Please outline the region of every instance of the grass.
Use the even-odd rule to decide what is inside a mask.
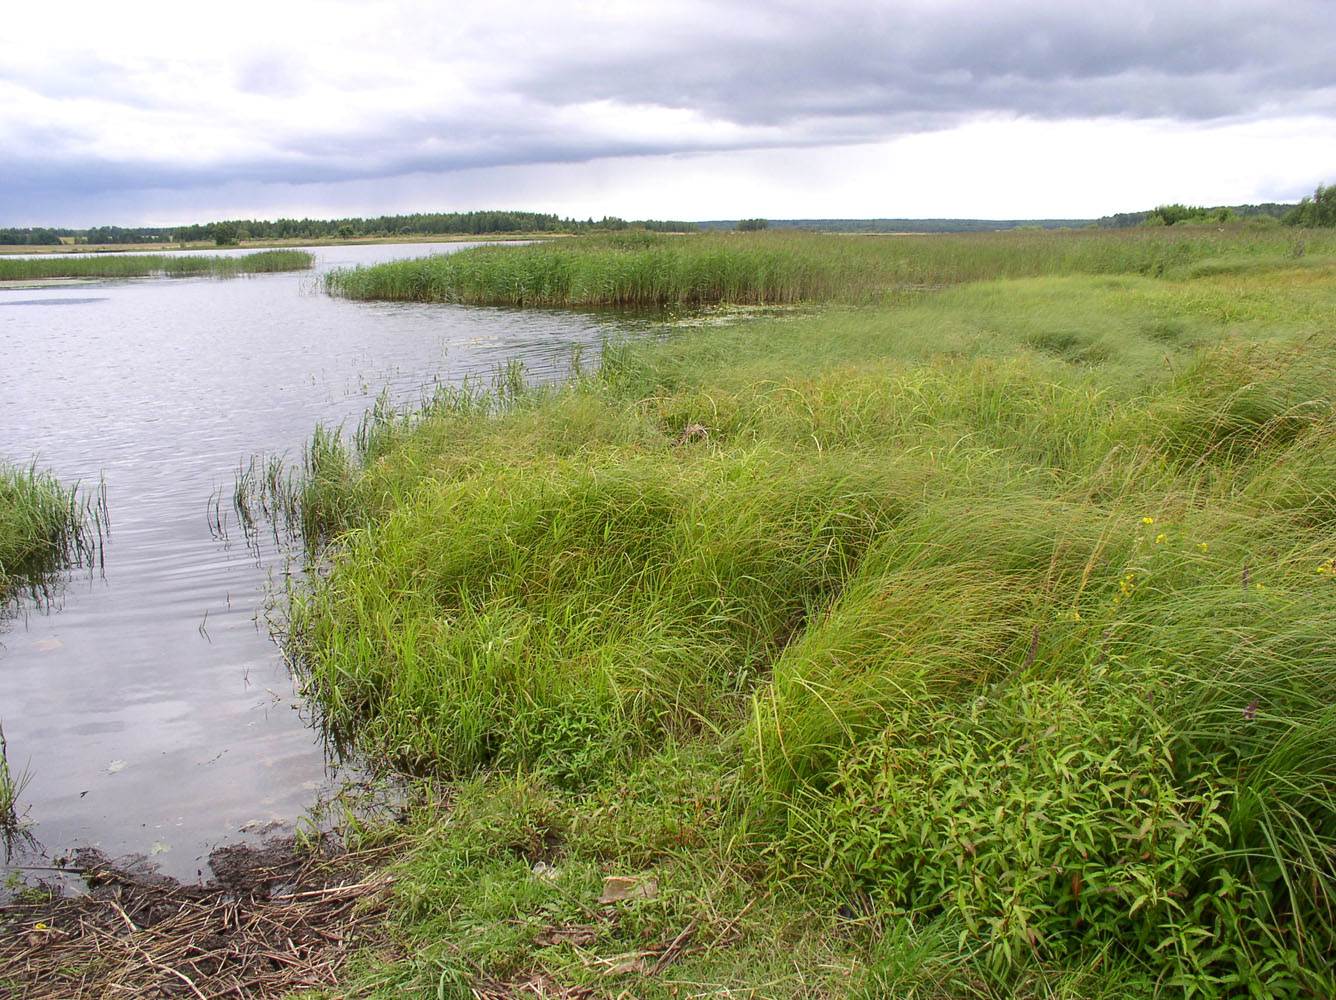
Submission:
[[[63,278],[125,278],[154,276],[185,277],[199,276],[230,277],[247,274],[310,269],[314,259],[309,253],[291,250],[273,250],[236,256],[138,254],[73,256],[63,255],[18,259],[0,257],[0,281],[18,281]]]
[[[606,349],[602,368],[554,391],[500,378],[488,391],[446,393],[415,415],[373,414],[350,443],[324,432],[290,489],[299,515],[315,517],[328,569],[292,597],[287,647],[335,738],[379,764],[444,783],[412,821],[417,846],[402,867],[397,918],[409,939],[403,959],[366,959],[349,995],[382,997],[522,987],[644,996],[969,997],[1331,996],[1336,989],[1336,717],[1336,333],[1336,264],[1231,233],[1176,236],[1177,243],[1073,232],[1018,243],[987,273],[889,304],[832,307]],[[917,240],[919,274],[995,252],[987,239]],[[653,879],[654,889],[622,902],[600,903],[604,878]],[[1171,250],[1172,266],[1128,267]]]
[[[654,309],[715,304],[886,303],[947,285],[986,279],[1078,274],[1190,275],[1240,266],[1264,266],[1279,259],[1321,258],[1336,253],[1336,238],[1328,232],[1177,227],[1159,230],[985,233],[948,237],[845,237],[799,232],[707,233],[682,237],[641,232],[555,241],[524,247],[482,247],[455,254],[331,271],[324,279],[328,292],[352,298],[504,305]]]
[[[105,494],[101,485],[91,494],[80,490],[78,485],[64,486],[49,473],[37,469],[36,465],[24,467],[0,463],[0,602],[7,602],[21,590],[40,591],[45,588],[51,574],[69,565],[90,564],[100,557],[101,542],[108,524]]]

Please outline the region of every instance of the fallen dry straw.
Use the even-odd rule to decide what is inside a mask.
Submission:
[[[361,948],[389,949],[384,912],[392,879],[384,870],[395,849],[386,847],[354,854],[317,856],[280,869],[260,870],[244,892],[224,885],[184,886],[166,879],[150,882],[113,878],[85,895],[0,907],[0,993],[24,1000],[133,997],[193,997],[197,1000],[274,998],[295,990],[332,988],[346,959]]]

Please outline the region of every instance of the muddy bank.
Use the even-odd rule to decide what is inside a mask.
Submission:
[[[401,848],[397,843],[351,852],[331,835],[313,846],[288,837],[261,844],[218,847],[208,857],[213,879],[202,885],[186,885],[160,873],[142,857],[112,859],[93,849],[76,852],[67,863],[89,888],[81,895],[29,892],[24,901],[0,907],[0,993],[29,1000],[50,1000],[121,995],[148,997],[240,998],[250,1000],[282,996],[296,989],[332,988],[345,961],[357,950],[369,948],[393,955],[394,947],[386,932],[384,916],[392,879],[386,868]]]

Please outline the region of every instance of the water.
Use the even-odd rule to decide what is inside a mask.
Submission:
[[[170,875],[194,879],[211,846],[274,824],[287,829],[335,778],[266,624],[267,591],[290,569],[288,555],[264,538],[248,546],[237,528],[223,538],[210,527],[210,499],[220,488],[229,501],[238,466],[255,452],[297,455],[317,422],[353,425],[382,389],[398,402],[418,399],[424,384],[492,373],[502,361],[519,357],[537,375],[565,372],[576,344],[592,359],[609,325],[579,314],[411,304],[353,303],[324,296],[309,272],[234,279],[151,279],[0,291],[0,458],[25,463],[35,457],[65,481],[105,479],[111,526],[101,571],[71,571],[55,604],[0,623],[0,711],[12,769],[31,773],[21,804],[48,859],[79,846],[150,855]],[[318,269],[459,249],[437,244],[317,249]]]

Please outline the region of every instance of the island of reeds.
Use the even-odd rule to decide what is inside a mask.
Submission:
[[[414,416],[375,415],[351,443],[320,432],[295,496],[330,565],[293,596],[286,644],[334,739],[373,764],[424,779],[424,806],[408,820],[413,844],[397,874],[395,921],[406,942],[398,956],[368,956],[350,995],[687,997],[1320,997],[1336,995],[1336,242],[1331,231],[1210,229],[858,238],[775,233],[605,239],[471,252],[332,275],[330,290],[350,296],[532,305],[661,307],[723,303],[830,303],[606,348],[600,367],[556,388],[526,388],[513,371],[488,391],[445,393]]]
[[[186,254],[66,255],[24,258],[0,258],[0,282],[66,278],[192,277],[201,276],[225,278],[248,274],[301,270],[312,268],[314,258],[308,252],[293,250],[273,250],[234,256]]]
[[[827,235],[794,231],[668,235],[640,231],[519,246],[487,246],[456,253],[332,271],[324,279],[327,291],[349,298],[510,306],[657,309],[719,304],[782,304],[828,302],[886,305],[907,295],[963,282],[1048,275],[1128,274],[1152,277],[1223,268],[1256,266],[1257,257],[1318,256],[1336,252],[1336,238],[1331,230],[1176,227],[1159,229],[1091,230],[958,234],[947,238],[874,236],[834,239]]]

